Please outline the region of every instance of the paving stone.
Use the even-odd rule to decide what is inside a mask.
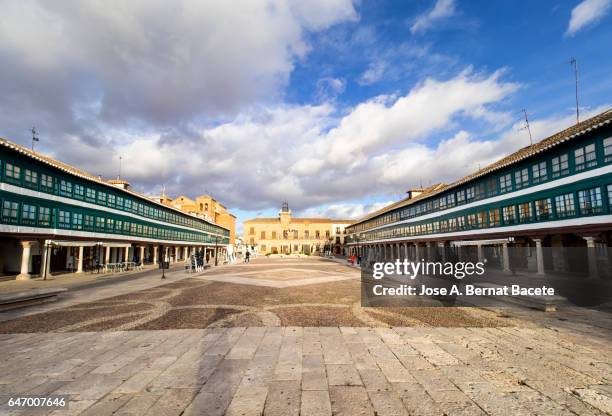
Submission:
[[[354,366],[346,364],[347,365],[341,364],[330,364],[326,365],[327,373],[328,384],[331,386],[362,386],[363,384],[359,375],[359,374]]]
[[[368,394],[375,412],[376,416],[401,416],[408,415],[408,412],[403,405],[401,399],[391,391],[369,391]]]
[[[300,416],[321,416],[332,415],[331,403],[328,390],[324,390],[322,391],[302,391]]]
[[[265,403],[264,414],[267,416],[289,416],[294,415],[296,416],[300,414],[300,402],[301,398],[300,385],[299,381],[274,381],[269,384],[267,398]]]
[[[225,413],[228,416],[236,416],[241,415],[245,416],[256,415],[262,415],[268,392],[268,387],[262,386],[246,386],[237,390]]]
[[[358,386],[330,386],[329,390],[332,412],[332,414],[341,416],[368,415],[374,415],[375,413],[370,401],[367,393],[364,387]]]

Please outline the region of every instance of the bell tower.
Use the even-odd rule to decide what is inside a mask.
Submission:
[[[282,204],[281,210],[279,214],[281,225],[286,226],[291,222],[291,210],[289,209],[288,202],[284,201]]]

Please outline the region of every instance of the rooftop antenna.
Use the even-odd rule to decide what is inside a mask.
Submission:
[[[119,156],[119,170],[117,180],[121,179],[122,167],[122,156]]]
[[[580,121],[579,106],[579,84],[578,65],[576,59],[572,57],[569,63],[573,66],[574,70],[575,78],[575,90],[576,112],[576,121],[578,125]]]
[[[38,132],[37,131],[34,125],[31,130],[30,130],[32,134],[32,145],[31,147],[33,152],[34,150],[34,146],[35,142],[39,142]]]
[[[525,121],[525,125],[524,130],[525,128],[528,132],[529,133],[530,145],[533,145],[532,136],[530,128],[529,120],[528,119],[528,115],[525,108],[522,111],[524,115]]]

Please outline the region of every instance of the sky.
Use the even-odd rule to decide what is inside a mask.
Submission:
[[[357,218],[405,196],[406,189],[454,181],[530,143],[521,110],[527,110],[534,142],[575,123],[575,81],[571,58],[578,62],[580,111],[584,118],[612,107],[612,0],[517,1],[435,0],[392,1],[348,0],[274,0],[221,2],[210,0],[80,0],[3,0],[0,18],[0,136],[30,147],[32,125],[40,132],[36,149],[94,174],[113,179],[120,173],[139,192],[158,196],[163,186],[168,196],[211,194],[238,216],[238,222],[257,216],[276,216],[282,202],[287,200],[295,215]]]

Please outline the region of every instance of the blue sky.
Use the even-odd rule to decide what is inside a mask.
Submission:
[[[98,175],[116,177],[119,157],[123,158],[123,176],[142,192],[156,195],[163,185],[171,196],[211,193],[238,215],[239,221],[258,215],[275,216],[285,198],[298,215],[357,217],[398,199],[409,187],[452,181],[529,143],[520,110],[527,109],[536,141],[574,122],[574,75],[568,60],[574,56],[579,63],[581,110],[585,117],[612,106],[612,54],[607,52],[612,39],[611,0],[539,1],[477,1],[445,0],[391,1],[314,0],[306,2],[272,0],[235,3],[188,0],[173,2],[136,0],[128,3],[91,0],[77,2],[5,1],[0,26],[0,136],[29,146],[29,129],[35,123],[42,137],[38,149]]]

